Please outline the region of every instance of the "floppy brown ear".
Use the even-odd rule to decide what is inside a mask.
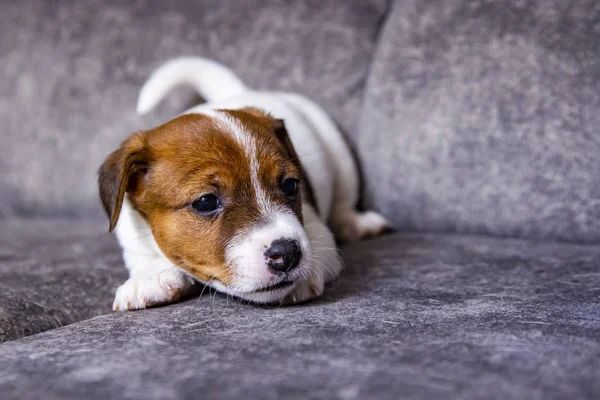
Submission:
[[[133,135],[122,144],[119,149],[110,154],[98,170],[98,181],[100,198],[105,211],[109,219],[109,232],[112,232],[117,223],[125,194],[134,182],[132,178],[135,174],[146,171],[148,165],[146,141],[146,136],[144,132],[140,132]]]

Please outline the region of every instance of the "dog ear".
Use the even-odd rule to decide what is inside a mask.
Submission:
[[[296,167],[301,168],[301,165],[296,152],[289,137],[283,120],[275,118],[269,113],[261,109],[254,107],[246,107],[239,110],[258,118],[263,121],[268,121],[274,131],[276,137],[285,148],[286,154]]]
[[[284,147],[286,151],[287,155],[292,163],[297,167],[302,170],[302,167],[298,156],[289,137],[284,121],[281,119],[275,119],[274,117],[272,124],[274,131],[276,137]]]
[[[135,175],[145,174],[148,167],[146,136],[145,132],[140,132],[133,135],[121,144],[120,148],[110,154],[98,170],[98,182],[100,198],[105,211],[109,219],[109,232],[113,231],[117,223],[125,194],[130,189],[134,189],[137,179],[133,179]]]
[[[274,118],[272,124],[275,135],[285,148],[287,155],[292,163],[300,170],[303,177],[303,183],[305,200],[312,205],[318,215],[319,210],[311,183],[307,177],[306,172],[301,163],[299,157],[294,148],[285,126],[284,120]]]

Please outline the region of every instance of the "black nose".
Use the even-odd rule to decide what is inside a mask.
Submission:
[[[280,272],[287,272],[297,267],[302,255],[298,241],[287,239],[278,239],[272,242],[270,247],[266,250],[264,254],[267,260],[266,263],[272,270]]]

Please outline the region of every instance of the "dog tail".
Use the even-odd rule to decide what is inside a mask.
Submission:
[[[187,85],[193,87],[205,100],[210,101],[220,100],[235,96],[247,90],[246,86],[234,72],[225,66],[215,61],[199,57],[180,57],[167,62],[154,71],[140,91],[137,104],[137,113],[145,114],[153,110],[166,95],[177,86]]]

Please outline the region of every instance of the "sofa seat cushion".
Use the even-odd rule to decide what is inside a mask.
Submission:
[[[296,307],[269,307],[252,305],[212,293],[175,305],[136,312],[113,313],[0,345],[0,391],[7,398],[137,398],[144,399],[185,398],[398,399],[464,398],[591,399],[600,397],[600,272],[600,247],[459,236],[395,234],[343,248],[346,272],[319,300]],[[110,301],[109,288],[105,289],[105,305]],[[113,257],[102,262],[120,263]],[[105,251],[113,248],[107,241]]]
[[[105,221],[78,222],[66,220],[37,220],[33,221],[0,221],[0,326],[0,342],[58,327],[106,313],[111,311],[111,299],[116,289],[126,278],[127,274],[121,260],[121,253],[114,237],[108,233]]]

